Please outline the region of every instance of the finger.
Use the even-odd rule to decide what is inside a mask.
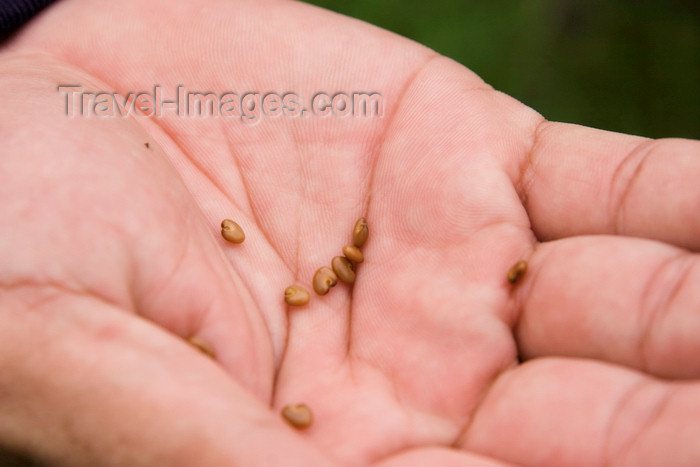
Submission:
[[[375,467],[431,467],[435,466],[446,467],[507,467],[514,464],[499,461],[488,457],[462,451],[456,449],[440,447],[428,447],[411,450],[391,457],[372,465]]]
[[[522,358],[544,356],[572,356],[596,358],[631,366],[661,376],[675,378],[700,376],[700,316],[697,312],[700,302],[700,295],[695,285],[700,279],[700,262],[697,255],[665,244],[648,240],[605,236],[596,236],[561,240],[541,245],[530,262],[526,278],[516,296],[521,302],[521,316],[515,332]]]
[[[3,319],[0,328],[0,383],[3,393],[0,403],[0,439],[20,452],[30,452],[49,465],[93,466],[142,466],[165,465],[199,466],[222,465],[292,465],[330,465],[329,461],[289,427],[262,402],[245,391],[217,365],[178,339],[145,321],[90,296],[77,296],[57,289],[4,290],[0,295],[0,314]]]
[[[538,128],[523,180],[522,195],[526,200],[526,207],[538,239],[547,240],[582,234],[618,234],[653,238],[696,250],[700,249],[700,185],[700,142],[680,139],[652,140],[567,124],[544,122]]]
[[[541,466],[573,466],[634,465],[657,466],[669,465],[690,466],[700,463],[700,446],[696,441],[700,433],[700,383],[664,383],[624,369],[606,364],[572,359],[547,359],[529,362],[506,374],[494,385],[477,410],[471,424],[459,443],[463,448],[509,462]]]

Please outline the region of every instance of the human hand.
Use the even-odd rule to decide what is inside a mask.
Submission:
[[[0,372],[0,441],[61,465],[382,465],[502,465],[697,464],[698,404],[698,292],[691,287],[697,274],[700,145],[681,140],[655,141],[544,121],[537,113],[493,90],[468,70],[422,47],[381,30],[301,4],[284,2],[95,2],[63,0],[33,22],[1,52],[0,76],[3,102],[2,233]],[[306,98],[317,92],[380,91],[385,103],[383,118],[264,117],[254,126],[233,118],[144,118],[65,117],[65,99],[56,86],[68,84],[125,94],[161,87],[171,94],[179,83],[200,91],[292,91]],[[371,232],[354,286],[340,285],[300,309],[288,309],[281,298],[284,287],[296,282],[309,288],[313,272],[339,253],[357,216],[367,216]],[[307,402],[316,420],[305,432],[296,432],[279,418],[281,406]],[[220,239],[217,226],[224,217],[234,218],[246,229],[246,243],[234,246]],[[192,334],[204,338],[217,352],[214,363],[184,343]],[[529,272],[514,287],[504,279],[509,266],[523,258],[529,261]]]

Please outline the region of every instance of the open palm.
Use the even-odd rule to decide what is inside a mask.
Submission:
[[[61,0],[4,47],[0,59],[3,153],[0,171],[2,286],[0,442],[57,464],[74,465],[510,465],[662,465],[695,465],[700,458],[700,386],[691,379],[700,375],[700,294],[694,284],[698,279],[700,145],[684,140],[653,141],[547,121],[520,103],[491,89],[467,69],[418,45],[371,26],[298,3],[203,0],[188,2],[96,2]],[[173,95],[178,84],[199,92],[294,92],[306,104],[315,93],[378,92],[384,97],[382,116],[276,116],[246,124],[241,118],[182,116],[107,118],[94,115],[67,117],[62,84],[126,95],[159,87]],[[359,216],[367,216],[371,232],[354,285],[341,284],[302,308],[287,308],[282,292],[290,283],[309,287],[314,271],[340,252]],[[280,407],[303,401],[312,408],[316,422],[307,431],[297,433],[279,418]],[[242,245],[227,244],[217,232],[220,220],[230,217],[242,225],[248,237]],[[529,260],[529,271],[515,287],[505,280],[509,266],[521,259]],[[184,342],[194,334],[212,344],[217,358],[212,362]]]

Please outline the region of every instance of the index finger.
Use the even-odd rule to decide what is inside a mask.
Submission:
[[[642,237],[659,240],[697,251],[700,245],[700,141],[677,139],[654,140],[562,123],[542,122],[535,132],[534,144],[529,154],[520,189],[534,231],[540,240],[551,240],[574,235],[593,234],[616,234]]]

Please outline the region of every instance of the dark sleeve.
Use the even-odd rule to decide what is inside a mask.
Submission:
[[[0,0],[0,40],[4,39],[32,18],[36,14],[45,7],[55,0]]]

